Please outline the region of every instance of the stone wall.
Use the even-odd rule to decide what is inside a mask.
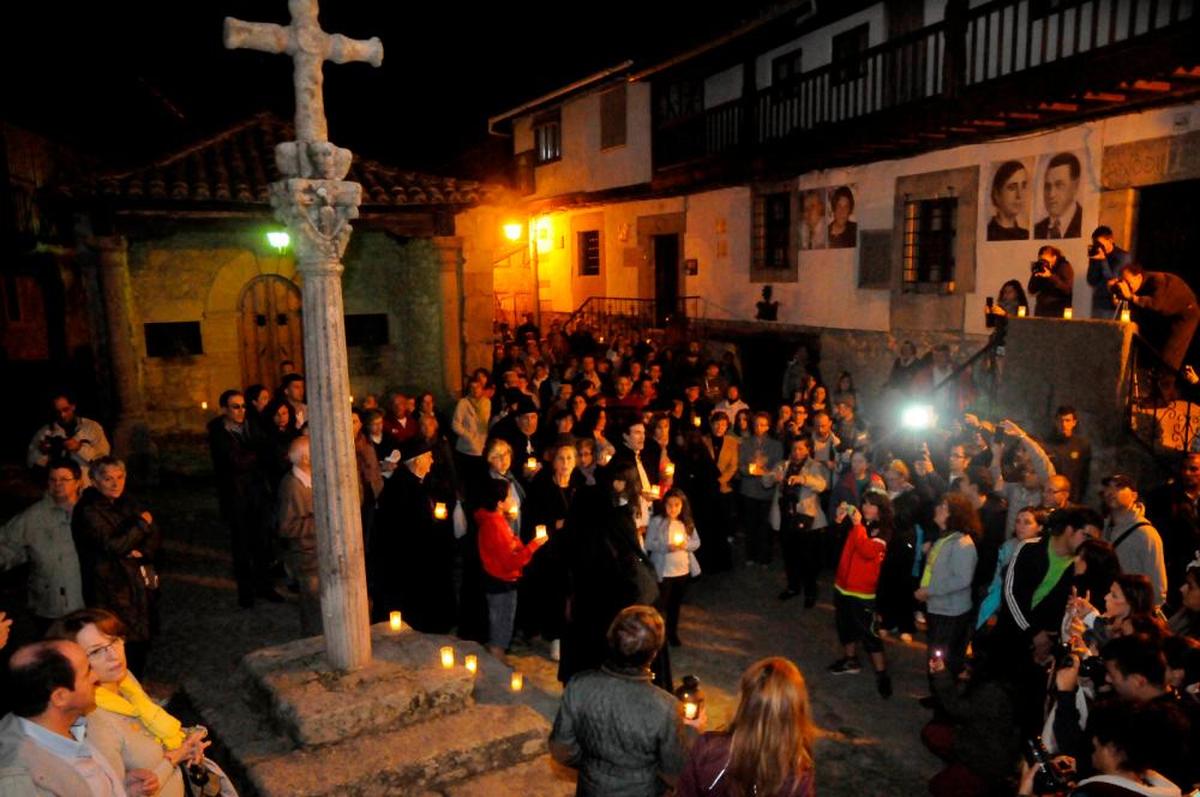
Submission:
[[[263,223],[243,222],[223,225],[178,225],[153,237],[130,234],[130,271],[134,301],[135,346],[144,368],[149,422],[156,434],[198,433],[217,410],[217,398],[226,387],[243,386],[239,333],[241,293],[249,281],[271,273],[296,282],[295,265],[290,253],[279,254],[265,243]],[[379,230],[358,229],[345,256],[344,297],[346,314],[388,314],[389,344],[375,347],[355,347],[349,350],[350,384],[355,395],[396,389],[433,391],[441,401],[448,397],[442,306],[442,253],[432,240],[397,238]],[[195,356],[147,357],[141,332],[144,322],[200,321],[203,353]]]

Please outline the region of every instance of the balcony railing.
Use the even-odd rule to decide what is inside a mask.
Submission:
[[[747,144],[764,145],[811,131],[906,106],[916,112],[924,102],[956,98],[967,91],[1007,77],[1084,58],[1194,20],[1194,0],[995,0],[967,11],[963,19],[938,22],[864,51],[855,58],[831,63],[746,97],[719,105],[696,114],[659,123],[655,131],[655,165],[660,168],[730,152]],[[1054,84],[1045,93],[1052,96]]]

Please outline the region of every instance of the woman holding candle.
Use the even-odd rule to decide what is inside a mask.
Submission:
[[[550,544],[531,562],[521,586],[519,626],[527,635],[541,633],[550,643],[550,658],[556,662],[559,658],[561,637],[565,621],[566,597],[569,586],[566,581],[560,533],[564,528],[577,492],[584,482],[584,477],[576,471],[577,451],[573,445],[561,445],[554,450],[551,466],[538,474],[531,485],[527,501],[527,521],[521,538],[527,540],[540,534],[547,537]]]
[[[748,794],[766,797],[811,797],[815,792],[815,768],[813,750],[816,734],[804,677],[793,663],[784,658],[774,657],[761,660],[750,666],[741,677],[739,700],[732,722],[724,731],[704,733],[692,746],[676,792],[677,797],[741,797]]]
[[[485,484],[480,493],[481,507],[475,511],[475,520],[478,527],[478,548],[484,576],[484,588],[488,609],[489,628],[487,645],[490,651],[499,658],[505,654],[512,639],[518,599],[517,586],[524,568],[546,539],[536,537],[524,545],[510,527],[506,515],[512,500],[507,483],[493,478]]]
[[[681,646],[678,634],[679,614],[689,580],[700,575],[701,569],[694,553],[700,546],[700,538],[694,522],[686,495],[678,487],[668,491],[658,512],[651,518],[645,540],[645,548],[655,568],[659,583],[659,609],[665,612],[667,639],[671,646]]]
[[[778,497],[780,512],[780,539],[787,581],[786,588],[777,596],[781,601],[805,594],[805,608],[814,607],[817,597],[817,579],[822,557],[824,533],[827,526],[826,516],[821,505],[820,496],[828,487],[829,477],[826,467],[812,457],[812,442],[810,437],[797,437],[790,445],[789,456],[780,479]]]

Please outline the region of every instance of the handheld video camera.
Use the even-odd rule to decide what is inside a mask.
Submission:
[[[1104,257],[1105,253],[1098,243],[1094,242],[1087,247],[1087,254],[1090,260]]]
[[[1032,276],[1033,275],[1038,275],[1044,272],[1050,272],[1052,268],[1051,263],[1044,258],[1040,258],[1037,260],[1032,262],[1030,266]]]
[[[1026,753],[1031,765],[1037,768],[1033,783],[1033,791],[1035,795],[1050,795],[1064,793],[1072,789],[1073,785],[1056,763],[1052,759],[1043,742],[1041,737],[1037,736],[1028,740]]]

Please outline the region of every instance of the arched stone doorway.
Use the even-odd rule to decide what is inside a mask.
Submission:
[[[239,302],[239,339],[243,381],[244,385],[263,384],[272,388],[278,384],[281,376],[279,365],[283,360],[292,360],[302,369],[304,360],[301,318],[302,301],[299,287],[289,279],[276,275],[264,275],[251,280],[243,289]]]

